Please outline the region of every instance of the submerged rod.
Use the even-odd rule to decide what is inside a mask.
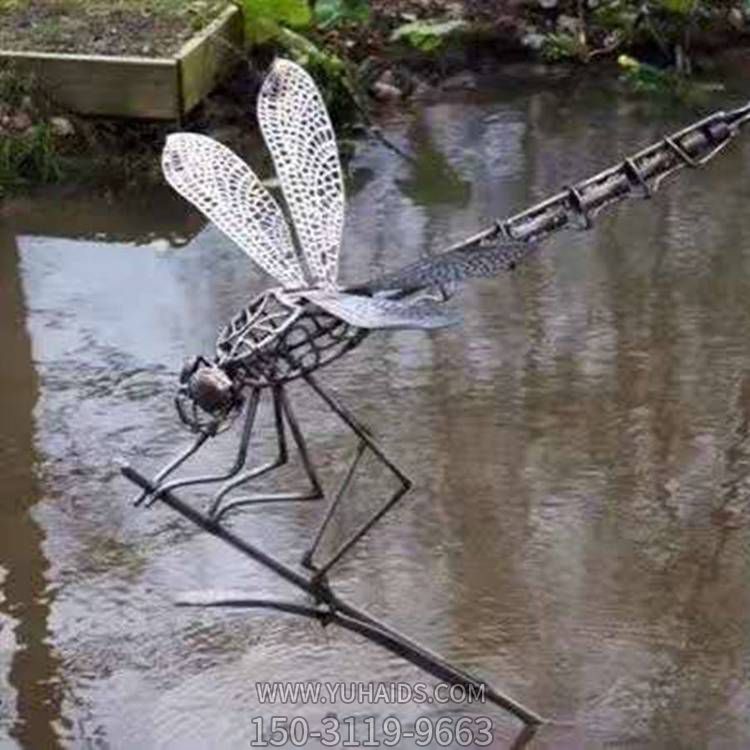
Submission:
[[[217,606],[266,607],[315,618],[325,624],[330,622],[357,633],[424,670],[439,679],[473,689],[482,688],[486,699],[514,715],[531,728],[545,723],[542,717],[513,699],[494,689],[483,680],[453,666],[440,657],[366,612],[338,597],[326,583],[312,580],[268,554],[186,503],[169,490],[161,489],[131,466],[125,465],[121,469],[124,476],[149,494],[158,495],[158,499],[205,531],[222,540],[246,556],[263,565],[328,608],[320,609],[294,603],[278,602],[255,599],[238,599],[216,602]]]

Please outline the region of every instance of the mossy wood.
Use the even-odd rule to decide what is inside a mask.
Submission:
[[[74,112],[82,114],[147,119],[179,119],[197,105],[215,86],[236,61],[243,42],[243,24],[240,10],[233,5],[190,40],[171,58],[115,57],[56,53],[0,51],[0,64],[8,63],[21,73],[30,73],[54,101]]]

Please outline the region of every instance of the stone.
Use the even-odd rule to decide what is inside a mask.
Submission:
[[[427,82],[423,80],[421,80],[416,83],[411,96],[415,99],[421,99],[429,97],[434,91],[433,87]]]
[[[380,101],[391,101],[403,98],[403,92],[396,86],[384,83],[379,80],[371,86],[371,93],[374,98]]]
[[[557,17],[556,27],[558,32],[570,35],[576,37],[581,33],[581,24],[578,18],[566,14],[562,14]]]
[[[22,132],[28,130],[32,125],[32,118],[25,112],[20,111],[9,117],[9,124],[11,129],[18,132]]]
[[[404,97],[404,91],[399,86],[394,73],[391,69],[385,69],[371,86],[370,91],[373,97],[381,101],[396,100]]]
[[[69,137],[75,135],[75,128],[69,119],[61,116],[58,116],[50,118],[49,123],[53,133],[57,136],[62,137]]]
[[[730,24],[735,30],[740,31],[744,29],[746,21],[743,11],[740,8],[734,7],[729,11],[728,20]]]
[[[475,75],[471,71],[467,71],[448,77],[442,84],[441,88],[446,91],[467,90],[476,90],[478,87],[478,83]]]
[[[539,51],[544,47],[546,39],[544,34],[536,32],[527,32],[521,39],[521,44],[525,47],[533,51]]]
[[[387,69],[377,78],[377,82],[382,83],[386,85],[393,86],[398,85],[393,72],[391,69]]]

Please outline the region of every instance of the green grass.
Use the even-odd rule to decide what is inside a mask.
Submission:
[[[54,136],[48,123],[39,123],[22,134],[0,135],[0,197],[7,193],[24,185],[57,182],[63,177],[62,162],[54,143]]]

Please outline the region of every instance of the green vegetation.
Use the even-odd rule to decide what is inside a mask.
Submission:
[[[689,73],[689,59],[694,37],[705,32],[732,25],[740,26],[746,23],[745,14],[750,13],[750,2],[743,0],[604,0],[596,4],[562,3],[564,10],[570,13],[573,24],[568,23],[568,28],[550,35],[553,47],[568,48],[572,57],[582,59],[580,48],[582,42],[589,54],[594,51],[596,43],[607,42],[622,49],[651,48],[658,50],[665,59],[670,61],[683,73]],[[575,25],[577,29],[571,30],[569,25]]]
[[[455,38],[458,33],[466,30],[468,26],[467,22],[461,19],[450,19],[448,20],[418,20],[407,23],[394,30],[390,37],[390,41],[406,41],[415,49],[428,53],[436,51],[450,38]]]
[[[559,14],[555,29],[544,34],[541,51],[546,60],[588,63],[598,56],[618,54],[623,76],[636,90],[653,94],[688,95],[695,86],[690,78],[700,65],[699,54],[701,45],[707,40],[733,37],[738,40],[749,30],[750,0],[602,0],[596,3],[585,3],[578,0],[560,2]],[[642,62],[637,58],[642,56],[648,61]]]
[[[278,39],[284,27],[295,29],[308,27],[312,20],[313,16],[307,0],[242,0],[238,4],[243,8],[245,21],[246,37],[251,43],[263,43]]]
[[[54,136],[50,125],[46,123],[39,123],[32,126],[25,132],[16,136],[0,136],[0,198],[12,190],[27,184],[41,184],[59,181],[63,174],[62,163],[54,144]]]
[[[22,185],[54,182],[60,179],[63,173],[62,162],[57,152],[53,129],[45,119],[36,117],[39,113],[34,101],[40,100],[33,79],[20,76],[8,69],[0,72],[0,198]]]
[[[314,10],[316,23],[320,29],[327,30],[335,27],[343,23],[365,24],[369,22],[372,16],[372,11],[368,0],[316,0]]]
[[[261,54],[264,46],[279,50],[286,56],[308,69],[318,82],[333,117],[340,120],[350,119],[355,111],[360,107],[356,93],[356,80],[349,67],[335,49],[326,43],[326,32],[344,24],[359,24],[369,18],[370,6],[368,0],[322,0],[313,6],[306,0],[236,0],[243,10],[246,27],[246,38],[257,54]]]

